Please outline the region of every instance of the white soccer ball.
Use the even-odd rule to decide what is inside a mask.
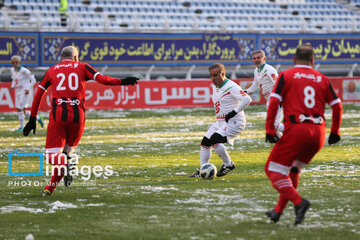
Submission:
[[[207,163],[203,165],[200,170],[200,175],[203,179],[207,180],[211,180],[215,178],[217,173],[217,169],[215,165],[211,163]]]
[[[25,240],[34,240],[34,238],[32,234],[30,232],[25,238]]]

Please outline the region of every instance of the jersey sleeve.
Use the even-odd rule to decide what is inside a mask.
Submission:
[[[342,115],[343,109],[341,101],[336,94],[331,84],[329,82],[328,89],[327,98],[326,100],[332,109],[332,121],[331,132],[336,133],[334,134],[340,135],[340,127],[342,119]]]
[[[48,88],[50,87],[51,83],[49,77],[49,71],[47,71],[44,76],[38,87],[38,88],[34,97],[33,104],[32,102],[31,115],[32,117],[36,117],[38,113],[41,101]]]
[[[275,83],[273,90],[270,96],[270,100],[268,109],[267,110],[267,114],[265,127],[266,129],[266,133],[271,135],[275,135],[276,133],[275,125],[274,124],[279,105],[282,100],[282,92],[285,84],[284,75],[281,73],[278,78],[278,79]]]
[[[239,113],[239,112],[243,110],[250,104],[252,100],[250,96],[243,91],[240,86],[236,86],[238,87],[235,87],[230,90],[231,94],[235,99],[240,100],[240,103],[234,108],[235,112]]]
[[[11,80],[12,78],[11,88],[14,88],[16,86],[16,82],[14,76],[14,72],[12,68],[11,70]]]
[[[27,80],[28,78],[30,85],[30,87],[31,89],[36,82],[36,80],[34,76],[31,72],[30,70],[26,69],[25,68],[24,72],[23,72],[26,78]]]
[[[86,74],[87,81],[88,80],[92,80],[92,79],[98,82],[99,83],[106,85],[121,85],[121,79],[113,78],[109,76],[105,76],[103,75],[88,64],[85,64]]]
[[[269,68],[269,73],[268,71],[267,77],[269,80],[270,81],[275,84],[276,81],[278,77],[278,75],[277,71],[273,68],[271,68],[273,67]]]

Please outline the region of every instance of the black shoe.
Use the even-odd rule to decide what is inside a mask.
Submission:
[[[217,173],[217,177],[221,177],[226,175],[227,174],[236,167],[234,163],[233,164],[231,167],[229,167],[223,164],[221,167],[221,168]]]
[[[67,166],[67,173],[64,177],[64,183],[66,187],[71,185],[71,184],[73,180],[73,176],[71,176],[70,171],[72,170],[75,165],[76,164],[70,164],[70,161],[68,161]]]
[[[270,219],[271,220],[275,223],[278,222],[281,216],[281,213],[279,212],[274,211],[276,210],[270,210],[266,212],[266,214]]]
[[[200,177],[200,171],[197,169],[195,173],[195,174],[189,176],[190,178],[199,177]]]
[[[301,203],[295,206],[295,213],[296,217],[295,221],[295,225],[300,224],[303,220],[306,212],[309,208],[311,204],[309,201],[303,198],[302,199]]]

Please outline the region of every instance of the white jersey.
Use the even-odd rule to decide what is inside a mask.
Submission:
[[[30,91],[36,81],[34,76],[27,68],[20,66],[20,68],[17,72],[14,68],[13,66],[11,69],[11,74],[12,82],[11,87],[16,89],[16,94],[23,94],[25,90],[29,90]]]
[[[241,88],[238,84],[228,79],[226,79],[223,84],[219,87],[213,86],[213,94],[212,99],[214,106],[216,117],[219,122],[225,122],[225,115],[234,110],[238,112],[234,117],[229,120],[231,121],[236,120],[245,121],[245,115],[243,110],[237,108],[241,105],[241,101],[245,98],[250,98]],[[243,101],[249,101],[248,99]]]
[[[266,63],[259,67],[261,68],[256,67],[254,71],[254,79],[253,83],[247,90],[247,92],[251,93],[256,91],[259,87],[262,89],[262,93],[264,97],[267,101],[269,101],[271,92],[272,92],[273,87],[278,76],[278,74],[275,68],[274,68],[270,65]]]

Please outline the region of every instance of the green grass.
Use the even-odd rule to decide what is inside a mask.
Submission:
[[[341,131],[342,141],[334,146],[325,145],[301,175],[299,192],[311,201],[312,205],[302,226],[293,227],[294,213],[290,203],[278,224],[270,223],[264,213],[276,203],[278,195],[265,175],[263,168],[272,146],[264,141],[265,106],[252,106],[247,109],[247,128],[233,146],[228,148],[233,161],[237,164],[237,168],[227,176],[210,181],[187,178],[199,165],[199,145],[203,135],[215,118],[212,108],[109,111],[88,111],[86,129],[77,150],[80,160],[79,167],[87,165],[113,166],[114,174],[109,177],[96,177],[92,174],[91,179],[87,181],[77,178],[72,186],[66,188],[61,183],[50,198],[41,198],[40,194],[49,177],[24,177],[8,176],[8,153],[17,150],[21,152],[40,152],[44,151],[46,129],[37,129],[37,134],[26,138],[9,130],[18,127],[17,116],[12,114],[0,114],[0,239],[24,239],[29,232],[37,239],[255,239],[307,239],[360,239],[360,233],[360,124],[359,104],[346,104],[344,108],[344,117]],[[39,171],[38,163],[30,158],[14,161],[14,169],[20,172]],[[221,161],[213,151],[212,162],[220,167]],[[331,119],[331,111],[327,110],[326,118]],[[13,186],[16,180],[19,186]]]

